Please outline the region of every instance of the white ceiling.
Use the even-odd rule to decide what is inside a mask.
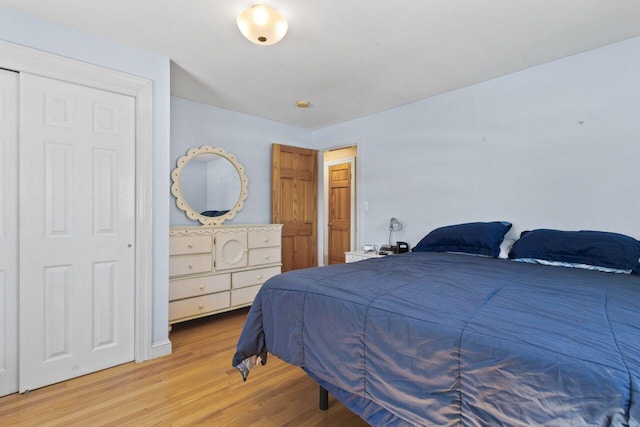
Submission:
[[[511,73],[529,67],[640,35],[640,0],[630,0],[256,0],[0,0],[2,5],[170,58],[172,95],[215,106],[309,129],[321,128]],[[258,46],[244,39],[237,28],[235,18],[240,11],[259,2],[272,6],[289,19],[289,32],[281,42],[272,46]],[[300,98],[312,103],[308,109],[298,109],[295,104]]]

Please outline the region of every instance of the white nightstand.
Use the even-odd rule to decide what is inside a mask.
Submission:
[[[367,259],[374,258],[379,258],[384,257],[384,255],[380,255],[376,252],[354,251],[349,252],[345,252],[345,262],[348,263],[355,262]]]

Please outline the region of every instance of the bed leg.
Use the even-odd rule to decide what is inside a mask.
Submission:
[[[319,409],[324,411],[328,409],[328,391],[321,386],[319,386]]]

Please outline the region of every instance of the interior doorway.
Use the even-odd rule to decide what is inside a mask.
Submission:
[[[345,252],[353,250],[356,246],[356,184],[356,168],[357,146],[350,146],[329,150],[323,153],[324,199],[324,264],[344,263],[345,259]]]

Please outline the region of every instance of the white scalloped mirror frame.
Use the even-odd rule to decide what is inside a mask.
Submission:
[[[185,156],[180,157],[177,161],[177,167],[171,171],[172,184],[171,187],[171,193],[176,197],[176,204],[178,208],[184,211],[189,218],[200,222],[201,224],[210,226],[222,224],[225,221],[233,218],[237,212],[241,210],[248,193],[247,188],[248,181],[244,172],[244,168],[237,160],[235,156],[218,147],[213,147],[208,145],[204,145],[198,148],[190,148],[187,152]],[[203,154],[217,155],[226,159],[231,163],[237,172],[240,179],[240,192],[236,204],[226,213],[222,215],[212,217],[203,215],[193,209],[185,200],[181,188],[181,176],[184,169],[189,162],[196,157]]]

